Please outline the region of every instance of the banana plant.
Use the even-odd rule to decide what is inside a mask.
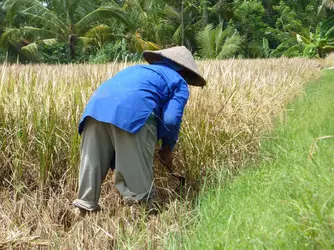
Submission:
[[[315,57],[317,58],[321,58],[325,57],[327,53],[334,51],[334,27],[333,25],[334,21],[334,17],[324,22],[319,23],[316,27],[314,32],[308,30],[303,32],[302,34],[293,32],[296,37],[296,40],[298,44],[292,47],[283,54],[289,56],[296,54],[297,51],[300,51],[300,53],[303,57],[307,57],[311,58]]]

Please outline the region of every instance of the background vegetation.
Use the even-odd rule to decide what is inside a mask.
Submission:
[[[47,63],[104,62],[116,60],[138,60],[143,49],[156,49],[168,47],[172,45],[185,45],[199,58],[261,58],[287,56],[325,57],[327,53],[334,50],[334,4],[333,0],[222,0],[80,0],[0,0],[0,60],[8,60],[12,62],[42,62]]]

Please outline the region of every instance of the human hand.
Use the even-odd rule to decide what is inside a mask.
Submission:
[[[159,159],[160,161],[165,167],[170,168],[172,167],[173,161],[173,155],[169,146],[163,146],[159,151]]]

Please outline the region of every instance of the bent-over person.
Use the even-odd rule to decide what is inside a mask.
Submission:
[[[171,167],[173,159],[172,152],[177,141],[180,127],[185,106],[189,97],[188,85],[204,86],[206,82],[199,72],[191,52],[184,45],[156,51],[145,51],[143,55],[149,65],[136,65],[124,69],[98,87],[85,108],[79,127],[79,133],[82,135],[78,198],[72,203],[82,211],[95,211],[100,209],[98,202],[100,196],[101,186],[110,167],[115,173],[115,186],[127,204],[139,201],[150,202],[154,198],[153,169],[154,148],[157,141],[162,139],[162,146],[159,152],[161,162],[167,167]]]

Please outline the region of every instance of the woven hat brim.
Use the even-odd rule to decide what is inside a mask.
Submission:
[[[187,80],[188,85],[199,86],[203,87],[204,86],[206,85],[206,80],[199,74],[186,66],[179,63],[165,55],[161,55],[159,52],[149,51],[144,51],[143,54],[143,56],[148,63],[151,64],[155,62],[156,61],[160,61],[166,58],[183,67],[187,70],[187,74],[191,77],[188,78],[193,80]]]

